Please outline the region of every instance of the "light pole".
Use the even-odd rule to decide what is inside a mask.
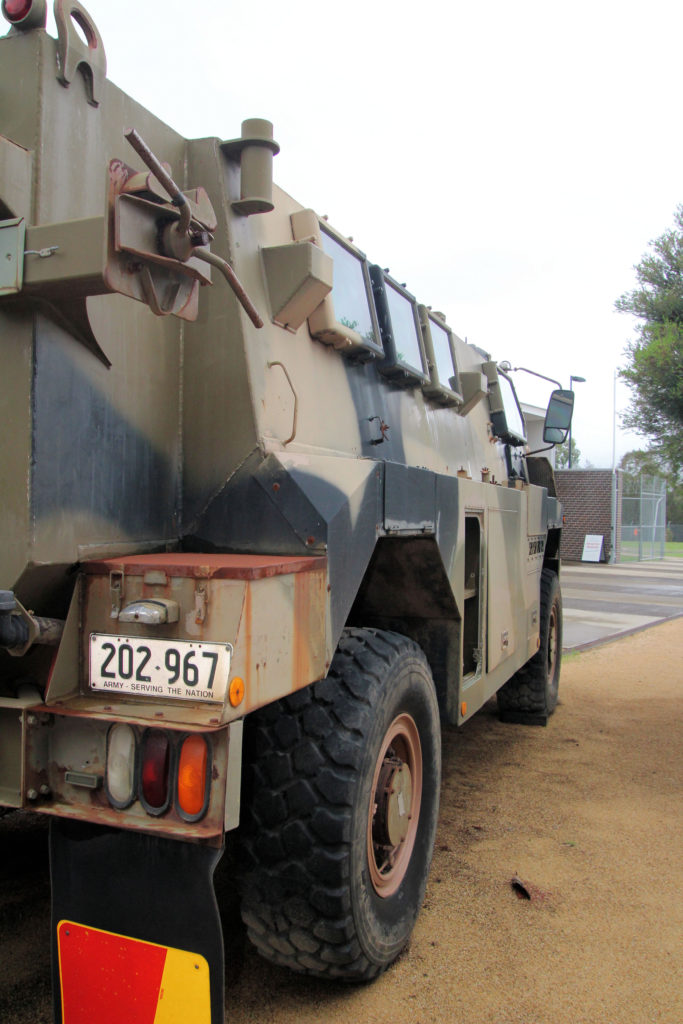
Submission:
[[[568,439],[569,443],[568,462],[568,469],[572,469],[572,438],[571,423],[570,425]],[[586,382],[586,378],[579,376],[570,375],[569,391],[573,391],[573,383],[581,383]]]

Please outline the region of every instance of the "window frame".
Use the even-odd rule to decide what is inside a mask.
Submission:
[[[513,447],[522,447],[528,444],[526,424],[519,399],[510,376],[498,367],[495,362],[487,362],[483,368],[489,382],[489,413],[495,436],[504,443]],[[525,432],[525,436],[521,436],[512,429],[507,421],[507,416],[503,393],[500,383],[500,378],[504,378],[509,385]]]
[[[416,298],[387,272],[374,263],[369,269],[384,355],[384,359],[378,366],[379,372],[396,384],[408,387],[424,386],[430,383],[428,364]],[[395,342],[387,291],[390,287],[410,303],[415,331],[415,336],[422,365],[421,370],[399,358]]]
[[[307,240],[312,241],[325,253],[322,238],[323,233],[355,259],[360,267],[369,315],[377,342],[370,342],[354,329],[347,326],[338,319],[334,304],[334,269],[332,290],[307,319],[310,334],[314,339],[339,351],[343,355],[358,361],[381,360],[384,356],[380,330],[369,271],[369,261],[364,253],[312,210],[302,210],[292,215],[291,220],[294,239],[298,241]],[[334,255],[331,259],[334,267]]]
[[[445,406],[451,406],[462,405],[464,400],[460,387],[459,372],[454,341],[455,335],[444,319],[433,312],[427,307],[420,305],[418,309],[430,378],[429,382],[423,385],[422,390],[427,397]],[[446,333],[448,341],[453,370],[453,374],[446,383],[440,380],[431,323]],[[452,387],[453,380],[457,386]]]

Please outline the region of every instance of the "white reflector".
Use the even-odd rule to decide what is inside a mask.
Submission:
[[[136,738],[133,728],[129,725],[118,723],[112,726],[109,732],[106,772],[106,789],[109,799],[115,806],[124,807],[131,803],[134,798],[135,790]]]

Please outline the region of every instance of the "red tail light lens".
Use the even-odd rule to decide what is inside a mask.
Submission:
[[[181,745],[178,765],[177,788],[177,802],[179,811],[184,818],[195,820],[204,815],[208,804],[209,786],[209,751],[206,739],[202,735],[194,734],[185,738]]]
[[[15,23],[23,20],[31,10],[33,4],[33,0],[3,0],[2,6],[4,15],[9,22]]]
[[[149,730],[143,735],[140,760],[141,766],[141,799],[148,812],[159,814],[168,808],[169,796],[170,742],[168,736],[160,730]]]

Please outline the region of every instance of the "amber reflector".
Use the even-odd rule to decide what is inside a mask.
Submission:
[[[245,692],[245,685],[243,679],[239,677],[234,677],[230,683],[229,690],[229,699],[232,707],[237,707],[243,700]]]
[[[187,737],[183,742],[181,747],[178,768],[177,797],[179,809],[189,817],[195,817],[201,814],[206,801],[207,791],[207,777],[208,755],[207,742],[203,736],[196,734]]]

